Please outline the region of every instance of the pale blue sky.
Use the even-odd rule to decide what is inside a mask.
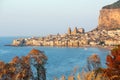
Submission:
[[[62,34],[66,32],[69,26],[70,27],[73,29],[76,25],[76,27],[83,27],[87,31],[91,30],[96,27],[98,23],[99,11],[104,5],[110,4],[118,0],[90,0],[92,1],[86,0],[0,0],[0,36],[41,36],[51,34],[56,34],[58,33]]]

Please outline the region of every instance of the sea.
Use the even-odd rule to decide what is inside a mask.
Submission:
[[[72,71],[73,73],[74,68],[78,67],[77,68],[77,71],[80,72],[81,72],[82,68],[86,66],[87,62],[87,59],[90,55],[95,54],[99,55],[101,60],[102,66],[102,67],[106,67],[106,57],[110,52],[110,51],[105,49],[92,47],[86,48],[76,48],[60,47],[48,47],[32,46],[17,47],[7,46],[4,45],[11,44],[13,40],[18,38],[20,37],[0,37],[0,61],[2,61],[6,62],[6,63],[11,61],[13,57],[18,56],[20,57],[25,56],[30,52],[33,48],[38,49],[42,51],[44,51],[45,54],[48,58],[47,64],[45,66],[46,70],[47,80],[52,80],[56,77],[60,78],[63,75],[67,76],[71,75]]]

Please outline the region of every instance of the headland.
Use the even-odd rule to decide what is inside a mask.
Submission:
[[[94,29],[88,32],[84,32],[86,31],[82,28],[79,28],[75,27],[73,31],[72,31],[70,27],[69,27],[67,32],[63,34],[51,35],[50,35],[43,37],[38,37],[26,38],[22,38],[13,40],[12,46],[50,46],[67,47],[87,47],[91,46],[98,47],[111,48],[117,45],[120,45],[120,8],[118,4],[120,4],[120,1],[117,1],[117,2],[110,5],[104,6],[100,11],[100,13],[98,21],[98,26]]]

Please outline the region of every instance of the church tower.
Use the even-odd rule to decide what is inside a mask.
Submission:
[[[69,26],[68,31],[69,36],[71,33],[71,28]]]
[[[77,26],[76,28],[75,26],[73,33],[71,34],[77,34],[78,32]]]

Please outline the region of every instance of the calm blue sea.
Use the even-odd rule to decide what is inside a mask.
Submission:
[[[106,55],[110,52],[109,51],[104,49],[98,48],[86,48],[88,49],[82,48],[66,48],[50,47],[18,47],[4,46],[4,45],[12,43],[12,40],[17,38],[19,37],[0,37],[0,60],[5,62],[9,62],[13,57],[18,56],[20,57],[23,56],[27,55],[32,48],[34,48],[44,51],[46,56],[48,57],[48,61],[46,65],[47,73],[47,80],[54,80],[52,79],[56,76],[57,77],[61,77],[63,74],[67,76],[70,75],[73,70],[76,66],[78,67],[78,71],[81,71],[82,67],[84,67],[86,65],[86,61],[87,57],[94,53],[98,54],[99,55],[101,59],[102,65],[103,66],[105,67],[105,59]]]

